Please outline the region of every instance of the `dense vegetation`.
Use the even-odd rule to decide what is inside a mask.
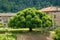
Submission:
[[[31,32],[32,30],[32,28],[37,28],[41,27],[44,28],[52,26],[52,20],[46,13],[42,12],[40,12],[34,8],[27,8],[27,9],[20,11],[15,15],[12,17],[11,18],[10,20],[9,18],[8,25],[9,27],[16,28],[29,28]]]
[[[16,40],[16,35],[12,34],[0,34],[0,40]]]
[[[31,7],[35,7],[36,9],[40,9],[45,7],[53,5],[54,6],[60,6],[60,0],[0,0],[0,12],[16,12],[23,9]]]
[[[60,27],[59,27],[55,29],[55,31],[54,40],[60,40]]]

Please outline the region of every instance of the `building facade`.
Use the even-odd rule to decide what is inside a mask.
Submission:
[[[51,7],[44,8],[38,11],[46,12],[53,20],[53,24],[54,22],[53,26],[60,26],[60,8],[59,7],[55,7],[51,6]]]
[[[8,20],[12,15],[13,17],[14,13],[0,13],[0,24],[1,24],[5,27],[9,26],[6,24],[8,24]]]

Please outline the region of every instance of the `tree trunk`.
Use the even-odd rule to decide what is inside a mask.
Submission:
[[[32,32],[32,27],[29,27],[29,31]]]

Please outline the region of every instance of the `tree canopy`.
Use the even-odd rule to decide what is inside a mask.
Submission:
[[[34,8],[28,8],[26,9],[25,9],[16,13],[13,17],[10,18],[8,22],[8,26],[10,27],[23,28],[36,28],[43,27],[43,28],[47,27],[52,26],[52,20],[46,13],[42,12],[40,12]]]

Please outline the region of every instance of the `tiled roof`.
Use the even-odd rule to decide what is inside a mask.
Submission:
[[[12,16],[16,13],[0,13],[0,16]]]
[[[60,11],[60,8],[59,7],[55,7],[51,6],[51,7],[44,8],[38,11],[48,12],[49,11]]]

